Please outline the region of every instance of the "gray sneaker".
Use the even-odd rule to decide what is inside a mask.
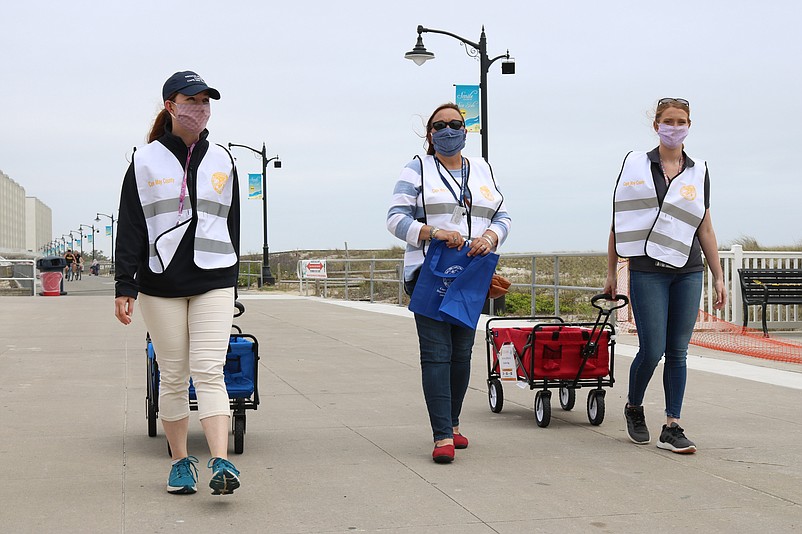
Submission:
[[[648,444],[650,441],[650,434],[645,422],[644,410],[643,406],[631,406],[625,405],[624,412],[627,424],[627,431],[629,439],[636,444]]]
[[[694,443],[684,435],[684,431],[676,422],[672,422],[670,426],[663,425],[661,434],[656,447],[676,453],[683,454],[690,454],[696,452],[697,449]]]

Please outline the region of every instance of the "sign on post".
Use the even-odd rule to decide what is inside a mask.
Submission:
[[[298,276],[302,279],[327,279],[326,260],[300,260],[298,265],[299,269]]]
[[[481,124],[480,126],[480,102],[479,95],[480,87],[477,85],[456,85],[456,89],[455,102],[459,108],[464,120],[467,132],[480,133]]]

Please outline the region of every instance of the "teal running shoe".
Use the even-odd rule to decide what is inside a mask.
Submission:
[[[212,469],[212,477],[209,484],[213,495],[221,495],[230,494],[241,485],[238,476],[240,473],[229,460],[217,457],[210,460],[206,466]]]
[[[168,493],[175,494],[192,494],[197,492],[196,484],[198,476],[198,471],[194,464],[198,463],[198,459],[192,455],[174,462],[169,477],[167,488]]]

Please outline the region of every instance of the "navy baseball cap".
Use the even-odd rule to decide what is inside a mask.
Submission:
[[[181,71],[174,74],[166,81],[163,87],[163,100],[166,101],[173,93],[181,93],[189,97],[208,90],[210,98],[220,100],[220,93],[216,89],[209,87],[201,77],[196,73],[192,71]]]

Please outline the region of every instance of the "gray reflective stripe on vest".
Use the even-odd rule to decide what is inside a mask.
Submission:
[[[227,219],[230,207],[210,200],[200,199],[198,201],[197,211]]]
[[[234,248],[231,243],[196,237],[195,240],[195,250],[218,254],[230,254],[234,253]]]
[[[229,254],[234,252],[233,244],[229,243],[201,238],[196,238],[194,242],[196,249],[206,252],[220,254]],[[152,243],[149,247],[149,257],[157,257],[156,246]]]
[[[480,218],[488,220],[492,220],[493,215],[495,214],[497,210],[486,207],[480,206],[473,206],[471,209],[471,216],[475,218]]]
[[[455,201],[454,203],[448,203],[426,204],[426,211],[427,215],[451,215],[454,211],[458,205]]]
[[[616,201],[614,208],[616,212],[633,211],[645,209],[652,209],[660,206],[656,197],[650,197],[652,198],[647,198],[631,200]]]
[[[170,199],[162,200],[145,205],[142,206],[144,214],[146,219],[160,214],[177,212],[179,207],[179,200],[176,198]],[[186,209],[189,200],[188,196],[185,200],[185,204],[184,208]]]
[[[696,228],[701,224],[702,218],[690,213],[675,205],[666,203],[663,207],[662,212],[675,218],[687,224]]]
[[[686,257],[690,254],[691,247],[683,242],[676,240],[668,236],[653,231],[649,237],[649,241],[654,243],[676,251]]]
[[[633,231],[616,233],[616,240],[622,243],[632,242],[639,241],[645,241],[649,234],[649,230],[636,230],[638,231]]]

